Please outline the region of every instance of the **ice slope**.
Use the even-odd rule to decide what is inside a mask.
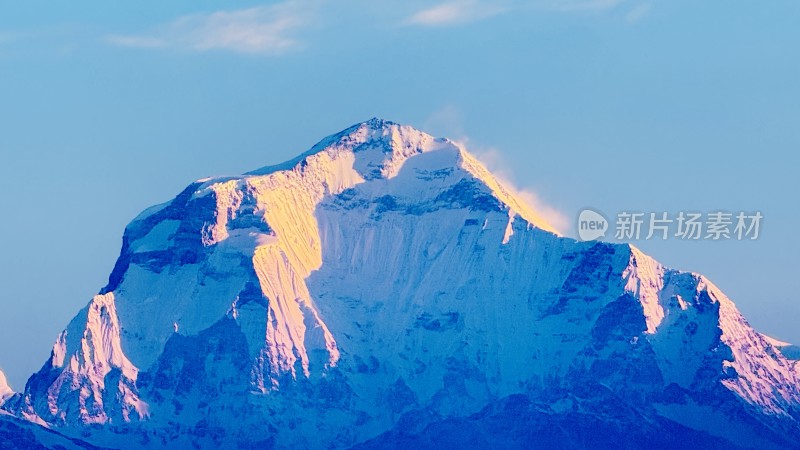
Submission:
[[[327,138],[293,161],[235,177],[204,179],[190,185],[172,201],[146,210],[125,229],[121,254],[106,286],[73,320],[57,340],[50,359],[4,407],[18,415],[101,445],[129,447],[209,446],[346,447],[390,433],[411,420],[417,430],[433,429],[449,420],[464,420],[518,395],[551,408],[554,422],[575,412],[623,429],[632,425],[613,411],[621,401],[650,425],[640,428],[644,436],[666,429],[690,429],[712,441],[729,438],[744,446],[764,448],[797,445],[800,396],[797,365],[747,323],[728,297],[701,275],[668,269],[632,246],[577,242],[557,235],[536,213],[500,185],[493,176],[458,144],[375,118]]]

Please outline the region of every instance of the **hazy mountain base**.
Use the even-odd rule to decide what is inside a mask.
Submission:
[[[425,417],[424,411],[410,413],[400,420],[396,428],[364,443],[354,446],[353,450],[392,449],[438,450],[443,448],[482,449],[630,449],[668,449],[689,448],[699,450],[723,449],[734,450],[742,448],[725,439],[691,429],[666,419],[640,413],[624,401],[610,401],[603,404],[580,401],[583,405],[558,412],[553,410],[554,405],[534,403],[524,395],[518,394],[493,403],[477,414],[462,418],[429,418],[420,424],[419,416]],[[575,400],[563,399],[563,403],[571,403]]]
[[[4,414],[0,414],[0,450],[104,450],[98,447],[77,439],[70,438],[36,424]]]

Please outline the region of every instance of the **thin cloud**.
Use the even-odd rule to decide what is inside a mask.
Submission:
[[[463,115],[461,110],[454,105],[447,104],[432,112],[424,121],[423,128],[438,135],[443,136],[459,141],[466,140],[466,135],[463,126]]]
[[[618,9],[623,5],[634,3],[630,0],[537,0],[533,2],[522,2],[518,0],[510,0],[492,4],[484,0],[453,0],[418,11],[406,19],[403,23],[409,25],[432,27],[441,27],[466,24],[476,22],[513,11],[524,12],[538,11],[543,12],[547,11],[568,14],[582,14],[607,12]],[[624,17],[629,23],[637,21],[648,14],[651,8],[650,3],[640,3],[634,5]]]
[[[443,137],[449,138],[465,148],[487,168],[502,186],[523,203],[532,209],[534,213],[559,234],[564,235],[570,229],[571,219],[560,210],[544,201],[535,191],[527,187],[520,187],[514,181],[512,166],[506,160],[501,152],[494,148],[484,148],[470,143],[470,139],[464,131],[463,120],[463,115],[460,109],[453,105],[448,104],[432,112],[424,121],[425,128],[433,131],[446,133]]]
[[[473,154],[494,176],[503,187],[509,191],[518,199],[527,204],[530,208],[559,234],[564,236],[570,227],[570,218],[557,208],[549,204],[542,199],[540,195],[530,188],[518,186],[514,181],[513,171],[500,152],[492,148],[480,150],[478,150]],[[466,145],[463,141],[461,145]]]
[[[647,3],[637,5],[627,13],[625,17],[629,23],[635,23],[641,20],[649,14],[652,8],[651,4]]]
[[[446,26],[465,24],[475,22],[495,16],[507,11],[506,7],[476,0],[455,0],[424,9],[415,13],[405,21],[406,24],[431,27]]]
[[[170,23],[158,27],[147,33],[140,35],[106,35],[106,41],[115,45],[139,48],[167,48],[200,52],[214,50],[224,50],[249,54],[279,54],[298,48],[301,44],[292,36],[293,32],[309,23],[311,9],[306,3],[291,0],[280,4],[244,9],[183,16]]]
[[[597,11],[604,11],[614,9],[626,0],[559,0],[553,4],[553,9],[563,12],[576,12],[574,13]]]

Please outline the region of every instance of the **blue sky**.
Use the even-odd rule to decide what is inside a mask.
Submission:
[[[672,267],[705,273],[731,297],[756,327],[777,337],[800,342],[800,301],[796,285],[800,182],[796,172],[800,142],[800,27],[800,4],[794,0],[720,2],[616,0],[457,1],[441,3],[410,1],[305,1],[221,3],[197,0],[164,2],[14,2],[0,6],[0,175],[2,185],[0,233],[4,238],[0,268],[0,365],[16,389],[44,362],[58,332],[106,281],[120,248],[123,226],[145,207],[170,199],[192,180],[212,175],[235,174],[294,157],[322,137],[374,116],[414,125],[433,134],[458,139],[552,215],[563,218],[566,233],[574,236],[574,217],[586,206],[611,214],[624,210],[657,211],[761,211],[764,216],[759,240],[718,242],[646,241],[636,245]]]

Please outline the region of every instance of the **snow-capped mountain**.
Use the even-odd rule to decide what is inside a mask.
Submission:
[[[5,374],[0,370],[0,406],[10,397],[13,395],[13,391],[8,384]]]
[[[671,446],[688,441],[701,448],[731,447],[772,448],[797,447],[800,436],[800,369],[782,354],[779,345],[753,329],[719,288],[701,275],[668,269],[632,246],[578,241],[561,237],[458,144],[375,118],[328,137],[294,160],[235,177],[204,179],[191,184],[172,201],[145,210],[125,229],[121,254],[107,284],[59,335],[49,360],[3,408],[16,415],[101,446],[129,448],[205,446],[240,447],[363,448],[475,446],[492,441],[511,448],[561,442],[566,447]]]

